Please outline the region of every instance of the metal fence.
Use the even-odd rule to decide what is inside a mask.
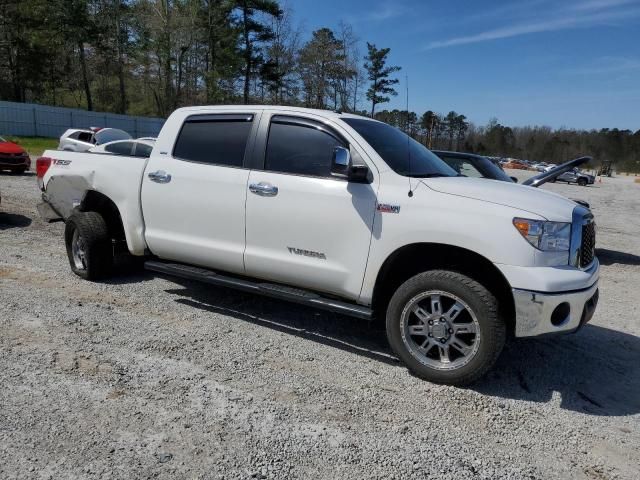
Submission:
[[[96,112],[68,108],[0,101],[0,136],[5,135],[46,137],[59,138],[67,128],[108,127],[122,129],[136,138],[149,136],[154,137],[158,134],[165,120],[160,118],[142,117],[129,116],[110,113]]]

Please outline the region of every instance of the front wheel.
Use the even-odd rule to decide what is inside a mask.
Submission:
[[[460,273],[442,270],[433,270],[416,275],[400,286],[393,296],[387,309],[386,326],[389,343],[394,351],[413,373],[426,380],[438,383],[461,386],[471,383],[483,376],[493,365],[503,348],[507,328],[498,313],[498,301],[482,284]]]
[[[98,212],[76,212],[70,216],[66,223],[65,230],[65,240],[67,253],[71,269],[77,275],[87,280],[96,280],[108,277],[112,270],[114,257],[112,243],[105,220]]]

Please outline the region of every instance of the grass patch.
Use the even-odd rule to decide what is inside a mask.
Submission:
[[[28,152],[30,156],[40,156],[45,150],[52,149],[57,149],[59,141],[55,138],[35,137],[26,137],[4,136],[4,139],[18,144]]]

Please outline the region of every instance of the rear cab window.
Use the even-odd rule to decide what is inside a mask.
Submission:
[[[254,114],[203,114],[188,116],[180,131],[173,150],[173,157],[180,160],[230,167],[243,167],[246,148],[254,121]]]
[[[128,141],[122,142],[117,142],[104,146],[105,151],[116,155],[120,155],[131,156],[134,144]]]

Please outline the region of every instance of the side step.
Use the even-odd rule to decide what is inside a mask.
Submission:
[[[202,282],[218,286],[227,287],[289,301],[362,319],[371,319],[372,313],[370,308],[359,305],[323,297],[313,292],[277,284],[265,283],[244,278],[223,275],[210,270],[184,264],[152,260],[144,262],[145,269],[156,272]]]

